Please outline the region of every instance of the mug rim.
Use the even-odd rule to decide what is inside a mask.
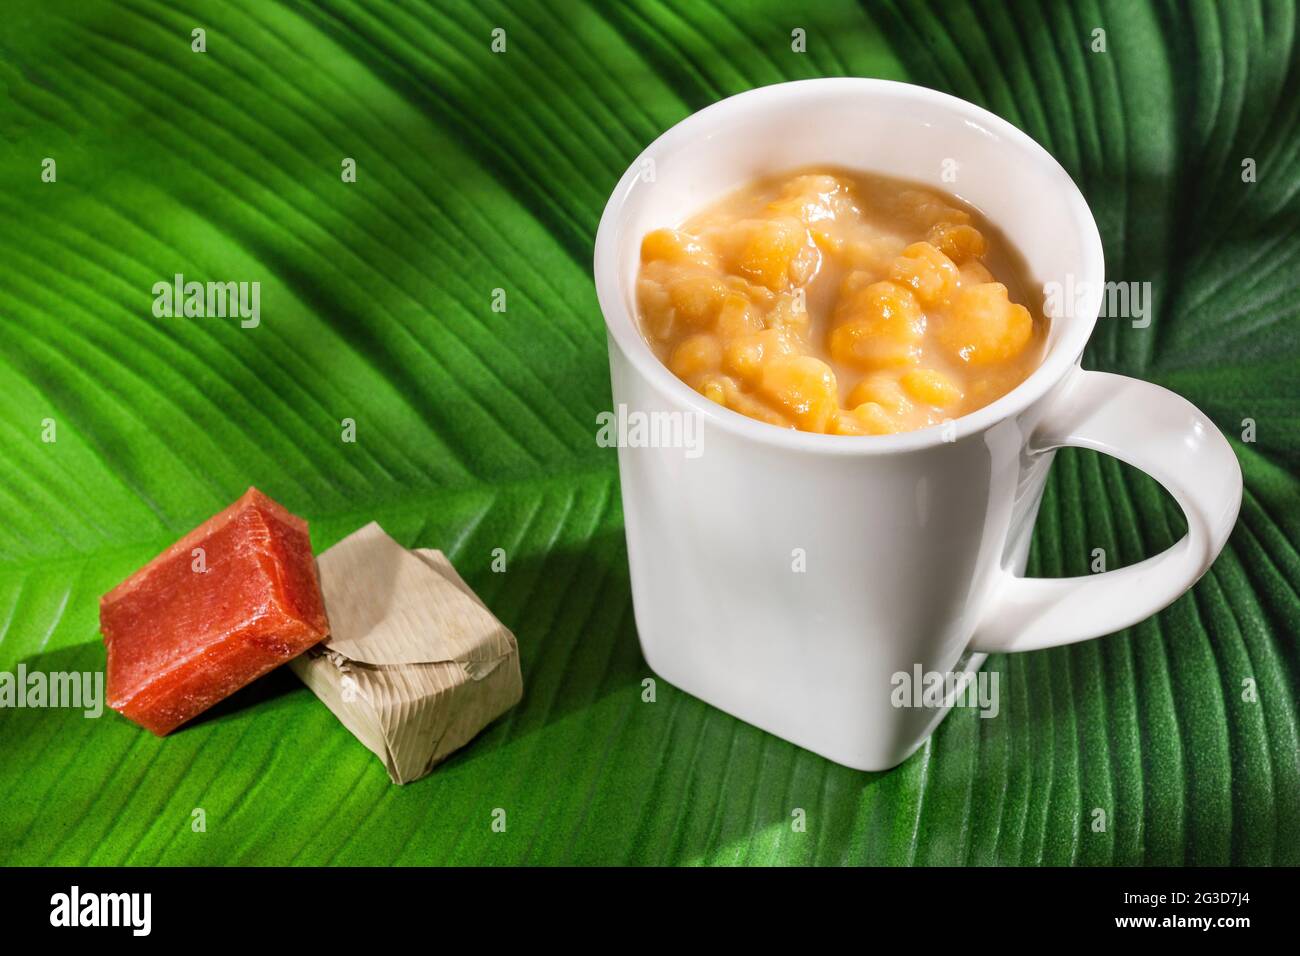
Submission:
[[[912,452],[952,443],[985,431],[1037,403],[1074,368],[1096,324],[1103,292],[1104,256],[1096,220],[1073,179],[1052,155],[1030,136],[994,113],[960,98],[922,86],[891,80],[851,77],[836,77],[790,81],[758,87],[727,97],[689,115],[662,133],[637,156],[618,182],[606,204],[596,234],[593,268],[597,296],[609,337],[637,372],[669,400],[698,414],[712,427],[720,427],[735,437],[791,450],[827,454],[868,455]],[[1068,322],[1032,373],[1016,387],[989,404],[952,420],[953,437],[945,439],[946,424],[881,436],[845,436],[781,428],[724,407],[704,397],[671,372],[650,347],[622,294],[616,243],[623,210],[641,173],[642,158],[671,152],[684,142],[708,135],[708,127],[741,109],[797,109],[800,97],[829,90],[844,95],[902,98],[954,114],[1014,143],[1061,178],[1066,202],[1083,234],[1084,256],[1078,272],[1087,284],[1083,308],[1052,322]]]

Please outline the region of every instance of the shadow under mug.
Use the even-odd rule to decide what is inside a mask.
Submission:
[[[730,97],[691,116],[661,135],[623,175],[605,209],[596,239],[594,278],[607,326],[614,404],[625,412],[700,423],[698,445],[645,447],[622,441],[618,450],[634,609],[642,650],[651,668],[664,679],[741,719],[851,768],[875,771],[895,766],[924,742],[951,704],[897,692],[912,676],[953,675],[968,683],[988,653],[1046,648],[1109,634],[1154,614],[1190,588],[1221,551],[1241,506],[1241,471],[1231,447],[1206,416],[1174,393],[1140,380],[1082,370],[1078,362],[1099,313],[1104,279],[1102,247],[1094,219],[1072,179],[1046,151],[1015,127],[973,104],[926,88],[880,80],[837,78],[777,84]],[[1018,248],[1034,281],[1080,291],[1072,307],[1052,319],[1043,361],[1031,376],[1004,397],[950,424],[891,436],[844,437],[783,430],[721,408],[679,381],[652,352],[637,327],[635,297],[640,240],[651,229],[674,225],[757,177],[814,164],[835,165],[927,183],[975,205]],[[1032,529],[1054,448],[1086,447],[1117,457],[1157,479],[1186,513],[1188,534],[1170,549],[1136,565],[1086,577],[1036,580],[1023,577]]]

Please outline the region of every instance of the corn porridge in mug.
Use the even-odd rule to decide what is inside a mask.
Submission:
[[[1015,388],[1037,367],[1043,352],[1047,324],[1026,293],[1031,288],[1018,255],[971,206],[935,190],[875,175],[820,168],[764,179],[732,195],[681,225],[649,232],[642,242],[637,297],[642,333],[670,370],[694,389],[726,408],[781,427],[844,435],[879,435],[932,426],[979,409]]]

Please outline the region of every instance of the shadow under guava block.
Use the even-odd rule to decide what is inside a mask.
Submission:
[[[287,666],[281,665],[208,709],[174,731],[168,736],[174,736],[208,723],[232,717],[245,711],[262,708],[296,692],[310,693],[306,687]]]

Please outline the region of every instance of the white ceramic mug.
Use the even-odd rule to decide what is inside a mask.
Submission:
[[[746,721],[851,768],[877,771],[900,763],[927,738],[948,708],[895,706],[896,675],[917,671],[973,675],[989,652],[1041,649],[1097,637],[1130,626],[1163,608],[1192,586],[1218,555],[1237,517],[1242,489],[1240,467],[1228,443],[1206,416],[1176,394],[1140,380],[1081,370],[1079,359],[1097,318],[1103,290],[1103,252],[1095,221],[1072,179],[1044,149],[1007,122],[969,103],[929,89],[886,81],[846,78],[792,82],[744,92],[694,114],[659,137],[622,177],[605,210],[596,240],[594,277],[608,329],[614,403],[634,412],[694,414],[704,424],[699,448],[619,447],[619,460],[635,616],[645,659],[661,678]],[[678,224],[710,203],[763,175],[823,162],[927,183],[977,206],[1023,255],[1032,278],[1086,291],[1074,314],[1053,319],[1042,365],[1004,397],[948,425],[888,436],[847,437],[783,430],[723,409],[682,383],[655,356],[638,330],[634,300],[640,241],[649,230]],[[1079,578],[1029,579],[1022,577],[1036,513],[1054,448],[1089,447],[1126,461],[1160,481],[1186,514],[1188,533],[1173,548],[1131,567]],[[940,177],[957,162],[955,183]]]

